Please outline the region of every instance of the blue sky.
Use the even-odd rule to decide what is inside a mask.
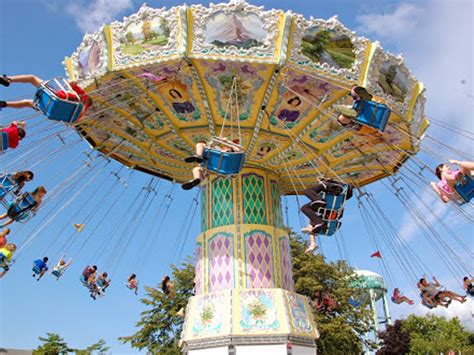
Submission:
[[[117,337],[131,334],[143,308],[137,298],[124,287],[126,276],[136,271],[144,284],[154,285],[169,271],[168,264],[193,253],[194,238],[198,233],[197,217],[193,222],[186,242],[181,250],[186,213],[191,208],[194,192],[186,193],[177,188],[167,218],[162,218],[169,200],[163,198],[173,188],[169,182],[160,182],[157,195],[151,202],[137,195],[150,178],[138,172],[132,173],[114,162],[107,165],[99,159],[92,161],[93,171],[80,171],[77,179],[69,187],[65,183],[83,164],[88,147],[73,134],[66,135],[67,148],[63,148],[59,139],[49,137],[52,131],[61,130],[41,117],[33,117],[29,123],[29,138],[20,149],[0,156],[0,169],[14,171],[33,166],[36,177],[30,188],[43,184],[50,190],[50,199],[35,218],[26,224],[13,226],[10,240],[20,245],[29,240],[12,271],[0,283],[0,347],[33,348],[38,344],[37,338],[48,332],[58,332],[74,347],[84,347],[103,337],[112,347],[113,353],[134,353],[129,347],[118,342]],[[326,18],[337,15],[342,23],[359,34],[381,42],[384,47],[394,53],[402,53],[413,74],[428,86],[426,114],[436,119],[472,132],[473,86],[473,45],[470,39],[473,33],[473,4],[469,1],[392,1],[382,0],[360,1],[274,1],[254,1],[268,8],[278,8],[317,18]],[[0,2],[0,73],[14,74],[33,73],[44,78],[64,75],[61,61],[77,48],[85,32],[137,11],[141,3],[133,0],[67,1],[55,0],[5,0]],[[379,182],[368,188],[412,248],[434,274],[446,285],[460,292],[459,285],[415,225],[408,211]],[[368,257],[374,250],[362,223],[355,198],[347,206],[342,231],[351,264],[356,267],[382,272],[379,263]],[[78,281],[79,273],[87,263],[93,263],[112,274],[113,284],[106,298],[93,302]],[[31,261],[46,254],[55,260],[64,252],[74,257],[74,263],[61,281],[57,282],[49,276],[37,283],[30,275]],[[425,203],[451,226],[472,251],[472,228],[450,208],[441,204],[428,189],[415,187]],[[427,134],[473,157],[472,142],[432,123]],[[383,255],[398,287],[412,297],[416,297],[413,287],[380,239]],[[0,87],[0,99],[11,99],[31,95],[33,91],[27,86],[18,85],[7,89]],[[458,315],[468,323],[471,318],[471,302],[462,306],[453,304],[448,310],[437,310],[435,314]],[[342,257],[335,238],[325,238],[322,243],[324,255],[331,261]],[[30,116],[33,112],[4,110],[0,114],[0,125]],[[392,313],[397,317],[426,311],[418,306],[391,306]],[[450,235],[441,229],[441,236],[472,269],[472,264]],[[288,198],[290,225],[296,229],[301,228],[294,198]],[[422,146],[445,158],[452,153],[427,143]],[[147,1],[150,7],[181,5],[178,1]],[[439,229],[439,223],[421,203],[417,203],[431,224]],[[87,227],[82,234],[75,235],[71,223],[87,222]],[[420,152],[419,159],[432,166],[437,164],[437,159]],[[128,184],[127,188],[116,182],[110,171],[117,171]],[[145,219],[140,225],[133,224],[135,211]],[[107,248],[101,246],[102,241],[109,236],[112,241]],[[22,155],[32,148],[36,149],[27,157]],[[50,224],[44,224],[57,213]],[[472,214],[472,206],[465,210]],[[118,221],[127,221],[118,227]]]

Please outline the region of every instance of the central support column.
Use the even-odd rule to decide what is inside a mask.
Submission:
[[[278,176],[272,172],[258,168],[245,168],[237,178],[227,178],[211,175],[206,181],[201,194],[201,234],[197,237],[196,256],[196,296],[192,297],[188,305],[183,333],[184,348],[191,354],[212,348],[219,354],[228,354],[229,347],[237,349],[238,354],[251,354],[250,348],[257,348],[287,355],[287,343],[293,343],[293,354],[297,354],[300,346],[308,354],[308,348],[315,349],[315,340],[318,335],[307,299],[293,292],[294,288],[288,232],[284,230]],[[262,349],[263,344],[272,348]]]

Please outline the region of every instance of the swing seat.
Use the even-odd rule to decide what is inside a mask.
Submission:
[[[421,304],[426,307],[430,309],[435,309],[433,308],[437,307],[430,304],[423,301],[422,300]]]
[[[330,236],[334,235],[337,230],[339,229],[340,225],[340,223],[338,219],[334,220],[326,222],[327,226],[323,227],[323,228],[319,234]]]
[[[346,198],[349,186],[348,184],[342,184],[342,192],[338,194],[333,194],[322,192],[321,195],[322,199],[326,201],[326,207],[320,207],[317,212],[325,222],[326,225],[324,226],[319,234],[330,236],[334,235],[339,228],[341,223],[339,221],[343,214],[343,208]]]
[[[54,270],[50,273],[59,279],[62,275],[62,273],[58,270]]]
[[[13,180],[10,174],[6,174],[1,176],[0,177],[0,199],[2,199],[8,194],[16,188],[15,182]]]
[[[101,291],[104,286],[105,288],[105,284],[104,281],[103,281],[99,279],[99,280],[96,281],[96,285]]]
[[[348,303],[353,306],[356,307],[360,307],[361,305],[361,303],[352,298],[349,298],[349,299]]]
[[[34,265],[32,269],[33,272],[37,275],[39,275],[41,272],[41,270],[38,266]]]
[[[238,174],[242,170],[245,159],[245,152],[242,151],[238,152],[224,152],[218,149],[211,147],[216,144],[226,146],[233,149],[243,149],[240,145],[220,139],[221,138],[214,137],[211,141],[210,145],[204,149],[203,156],[204,160],[201,164],[201,166],[208,170],[224,176]]]
[[[354,105],[354,109],[359,113],[355,121],[358,123],[374,128],[382,132],[385,130],[391,111],[386,105],[374,101],[364,100],[360,100]]]
[[[34,101],[35,106],[49,118],[49,119],[62,122],[71,123],[75,123],[78,119],[83,109],[83,105],[80,101],[80,97],[74,91],[66,80],[62,78],[56,78],[45,82],[39,86],[35,94]],[[75,95],[78,101],[73,101],[59,98],[56,94],[57,91],[61,91],[66,93]]]
[[[0,132],[0,153],[4,151],[8,150],[9,146],[9,142],[8,135],[6,132]]]
[[[25,195],[15,201],[12,206],[13,206],[12,211],[14,214],[13,220],[17,222],[24,222],[28,220],[32,217],[32,213],[31,209],[36,206],[36,202],[33,197],[30,193],[26,193]]]
[[[342,184],[342,192],[339,194],[331,194],[322,192],[321,194],[322,198],[326,201],[326,205],[323,209],[332,210],[338,210],[342,208],[344,203],[345,202],[349,184]]]
[[[457,193],[462,199],[465,203],[469,203],[474,196],[474,181],[471,176],[465,175],[463,177],[463,182],[457,182],[455,185],[455,189]]]

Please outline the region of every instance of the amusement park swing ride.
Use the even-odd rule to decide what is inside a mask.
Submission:
[[[57,78],[39,84],[33,105],[58,128],[41,134],[42,139],[56,135],[66,144],[66,136],[75,131],[100,155],[66,181],[91,180],[86,168],[114,160],[134,171],[150,174],[151,180],[140,192],[142,210],[133,211],[134,222],[138,221],[156,196],[156,190],[163,179],[174,182],[160,203],[166,207],[159,219],[167,219],[176,184],[186,184],[191,179],[194,166],[184,159],[196,155],[195,146],[202,142],[208,142],[196,164],[202,172],[187,218],[192,221],[199,207],[201,231],[196,240],[196,267],[195,294],[188,303],[182,339],[184,348],[191,354],[233,347],[241,353],[250,353],[263,344],[277,353],[286,353],[286,343],[291,340],[294,355],[315,349],[318,333],[307,298],[294,292],[289,236],[282,211],[282,196],[295,195],[300,208],[299,197],[311,186],[328,180],[341,186],[341,192],[322,192],[323,205],[315,211],[320,215],[322,227],[315,233],[340,239],[345,202],[354,189],[362,219],[376,247],[382,243],[414,284],[427,267],[400,235],[367,186],[379,180],[409,210],[434,248],[457,275],[470,271],[456,251],[424,217],[423,212],[413,203],[419,196],[416,188],[426,186],[430,168],[415,155],[420,151],[440,157],[439,142],[430,136],[431,147],[422,149],[421,142],[429,123],[424,114],[425,101],[424,86],[412,75],[401,57],[386,52],[379,43],[357,36],[336,19],[307,19],[296,13],[273,9],[269,10],[240,1],[205,6],[197,5],[157,9],[143,5],[137,13],[87,34],[75,52],[64,61],[68,80]],[[473,222],[467,206],[473,193],[471,176],[465,176],[466,181],[456,184],[456,199],[450,205],[459,216]],[[35,145],[22,142],[18,152],[8,148],[8,134],[2,133],[3,158],[11,154],[10,169],[27,154],[35,156]],[[0,196],[6,209],[15,201],[15,182],[4,174]],[[17,219],[23,223],[34,214],[28,206],[36,202],[29,193],[17,206]],[[472,253],[461,238],[445,223],[441,222],[458,245],[472,258]],[[70,85],[76,82],[93,102],[89,107]],[[111,189],[128,187],[120,168]],[[42,232],[40,226],[17,251],[16,257]],[[355,113],[348,124],[339,120],[348,110]],[[392,272],[382,264],[387,279],[394,283]],[[181,232],[186,242],[190,229],[185,224]],[[80,188],[64,205],[69,205],[82,192]],[[86,233],[85,227],[78,224],[75,233]],[[104,238],[104,246],[113,240],[111,234]],[[178,245],[172,254],[181,255],[182,247]],[[70,93],[73,97],[59,97],[58,92]],[[141,256],[146,259],[152,240]],[[47,217],[46,225],[54,221],[54,214]],[[133,233],[135,227],[131,225],[124,234]],[[458,131],[472,140],[472,133]],[[87,219],[93,219],[95,206]],[[65,146],[49,155],[59,154]]]

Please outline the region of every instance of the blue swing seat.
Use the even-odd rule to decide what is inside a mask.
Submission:
[[[50,273],[59,279],[62,275],[62,271],[61,273],[59,270],[54,270]]]
[[[83,109],[83,105],[80,101],[79,97],[70,86],[66,80],[62,78],[56,78],[45,82],[39,86],[35,94],[34,103],[37,108],[46,115],[49,119],[62,122],[71,123],[75,123],[78,119]],[[72,93],[77,96],[77,101],[74,101],[58,98],[55,91],[60,91]]]
[[[17,187],[13,179],[11,174],[5,174],[0,176],[0,199],[2,199]]]
[[[322,192],[321,196],[326,202],[326,206],[318,209],[317,213],[320,214],[326,225],[324,226],[319,234],[330,236],[334,235],[340,226],[340,218],[342,217],[343,209],[344,204],[348,190],[349,184],[343,184],[343,189],[341,193],[336,195]]]
[[[12,211],[14,214],[13,220],[17,222],[24,222],[28,220],[32,215],[31,209],[36,206],[36,202],[33,197],[29,192],[18,198],[12,205],[13,206]]]
[[[330,236],[334,235],[339,228],[340,226],[340,222],[337,218],[336,220],[334,220],[326,222],[327,224],[327,226],[323,227],[323,228],[320,233],[325,235]]]
[[[32,269],[33,272],[37,275],[39,275],[41,273],[41,269],[36,265],[34,265]]]
[[[361,302],[356,301],[354,298],[349,298],[349,299],[348,303],[354,307],[359,307],[361,306]]]
[[[0,132],[0,153],[4,151],[8,150],[9,146],[9,144],[8,133],[4,132]]]
[[[234,149],[243,149],[240,145],[217,138],[213,138],[211,141],[211,147],[207,147],[204,149],[203,156],[204,160],[201,164],[201,166],[208,170],[224,176],[238,174],[242,170],[245,159],[245,152],[242,151],[238,152],[224,152],[218,149],[211,148],[213,143],[224,145]]]
[[[457,193],[462,199],[464,203],[469,203],[474,196],[474,181],[471,176],[465,175],[463,177],[463,182],[457,182],[455,185],[455,189]]]
[[[391,111],[385,104],[379,103],[374,101],[364,100],[360,100],[355,103],[353,107],[358,113],[356,120],[359,123],[376,129],[382,132],[385,130]]]

